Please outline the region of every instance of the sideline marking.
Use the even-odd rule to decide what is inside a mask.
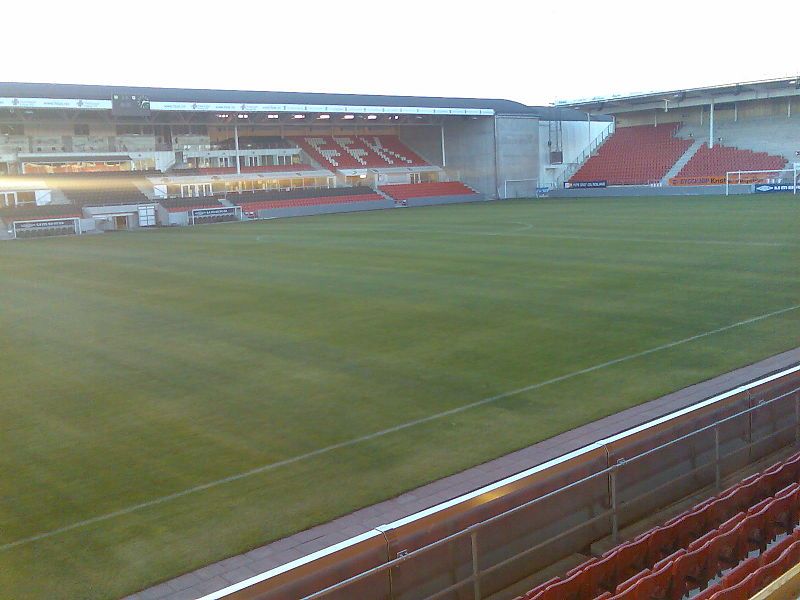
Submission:
[[[519,225],[524,227],[500,231],[480,231],[402,227],[348,227],[344,228],[316,227],[314,231],[329,232],[340,231],[344,229],[355,233],[384,232],[399,232],[440,234],[447,235],[500,236],[515,237],[546,238],[572,240],[667,244],[720,245],[766,247],[795,247],[799,245],[789,242],[767,242],[757,241],[657,238],[613,237],[607,236],[550,233],[537,231],[532,231],[534,223],[511,222],[507,224]],[[527,231],[531,233],[522,233]]]
[[[351,446],[474,408],[541,388],[602,369],[736,328],[800,309],[800,303],[688,337],[615,359],[537,383],[505,392],[454,408],[362,436],[324,447],[307,453],[264,465],[227,477],[195,486],[145,502],[91,518],[45,532],[0,545],[0,552],[4,551],[117,517],[122,516],[192,494],[249,477],[324,454],[339,449]]]

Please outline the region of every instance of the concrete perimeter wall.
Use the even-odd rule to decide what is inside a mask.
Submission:
[[[457,195],[422,198],[407,199],[407,206],[413,207],[439,205],[481,201],[485,200],[485,196],[482,194],[477,195]]]
[[[666,186],[662,187],[640,186],[615,186],[597,189],[560,189],[551,191],[547,196],[556,198],[601,197],[682,196],[717,195],[725,195],[725,185],[709,185],[707,186]],[[752,193],[752,185],[731,185],[730,194],[735,195],[748,194]]]
[[[259,210],[257,214],[259,218],[274,218],[304,216],[337,213],[394,208],[394,202],[389,200],[384,200],[380,201],[360,202],[349,203],[311,206],[304,206]]]

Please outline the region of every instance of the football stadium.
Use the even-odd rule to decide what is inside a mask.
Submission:
[[[0,597],[246,600],[666,600],[783,599],[800,597],[800,133],[800,77],[785,78],[531,105],[500,99],[399,96],[0,82],[0,279],[2,287],[0,382]]]

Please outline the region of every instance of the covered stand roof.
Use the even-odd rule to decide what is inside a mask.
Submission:
[[[596,114],[613,114],[659,108],[675,108],[706,105],[712,101],[720,103],[800,96],[800,75],[782,78],[720,85],[627,95],[620,95],[556,102],[556,106],[576,109]]]
[[[0,83],[0,107],[41,108],[57,108],[93,110],[111,109],[111,98],[115,95],[134,95],[149,98],[152,111],[230,111],[255,112],[259,111],[332,112],[366,112],[412,114],[468,115],[519,115],[549,120],[557,115],[562,120],[586,120],[585,112],[568,108],[562,108],[529,106],[515,101],[494,99],[313,93],[140,87],[33,83]]]

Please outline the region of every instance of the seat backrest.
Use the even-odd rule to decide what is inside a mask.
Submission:
[[[707,559],[705,547],[690,551],[676,558],[672,565],[671,573],[673,580],[673,589],[680,593],[679,597],[685,595],[687,592],[700,586],[700,582],[705,578],[707,570]]]
[[[751,557],[742,562],[735,568],[722,577],[722,588],[728,588],[734,586],[748,577],[759,568],[759,560],[755,557]]]
[[[592,598],[606,591],[614,590],[616,586],[616,576],[617,568],[616,566],[618,551],[601,558],[592,564],[583,571],[585,576],[589,592]]]
[[[752,574],[734,586],[723,589],[711,596],[711,600],[748,600],[755,590],[753,584],[753,576]]]
[[[625,581],[620,583],[617,587],[615,591],[616,595],[625,592],[629,589],[636,585],[639,581],[650,575],[651,571],[650,569],[645,569],[634,576]]]
[[[621,582],[644,569],[647,565],[647,558],[648,538],[640,538],[626,543],[619,547],[616,553],[615,574],[617,582]]]
[[[539,594],[537,600],[581,600],[586,597],[587,591],[586,578],[583,571],[578,571],[570,577],[559,581],[548,587]]]

